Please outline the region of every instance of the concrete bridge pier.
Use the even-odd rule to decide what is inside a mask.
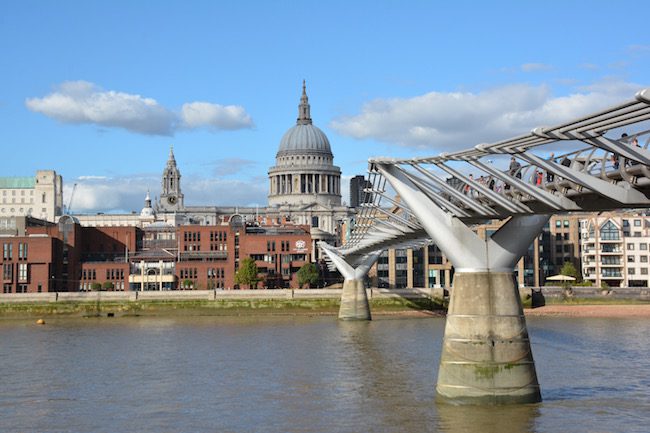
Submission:
[[[377,164],[379,170],[407,204],[436,244],[453,263],[455,271],[446,324],[437,385],[438,400],[459,404],[495,404],[541,402],[541,396],[518,289],[513,272],[515,265],[547,222],[549,215],[528,215],[511,217],[500,229],[483,240],[453,214],[438,207],[432,199],[432,191],[426,191],[426,185],[413,183],[401,169],[392,165]]]
[[[529,339],[518,290],[512,272],[471,272],[463,271],[455,274],[445,329],[437,386],[438,400],[456,403],[485,404],[529,403],[542,401]]]
[[[372,319],[367,295],[364,283],[365,277],[374,263],[376,262],[382,251],[378,251],[359,257],[348,257],[344,258],[340,256],[334,251],[327,248],[327,246],[323,246],[323,249],[337,269],[344,277],[344,281],[338,318],[341,320],[359,320],[368,321]]]

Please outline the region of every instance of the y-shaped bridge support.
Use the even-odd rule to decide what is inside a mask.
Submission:
[[[376,262],[382,251],[378,251],[359,257],[345,259],[327,247],[323,247],[323,249],[331,261],[343,276],[344,280],[339,313],[338,318],[342,320],[371,320],[371,316],[369,304],[364,284],[364,279],[372,266]]]
[[[429,235],[456,267],[448,312],[438,377],[437,392],[440,400],[456,403],[525,403],[541,401],[541,397],[523,311],[513,272],[515,265],[548,220],[549,215],[514,216],[489,238],[483,240],[461,221],[436,205],[420,186],[412,182],[398,166],[377,163],[378,169],[415,214]]]

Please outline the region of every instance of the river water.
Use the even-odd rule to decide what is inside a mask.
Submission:
[[[630,319],[528,318],[528,324],[544,401],[540,404],[508,407],[459,407],[435,403],[435,385],[444,325],[443,318],[379,318],[369,323],[338,322],[334,317],[182,317],[174,318],[50,319],[45,327],[22,321],[0,321],[0,432],[450,432],[650,432],[650,320]]]

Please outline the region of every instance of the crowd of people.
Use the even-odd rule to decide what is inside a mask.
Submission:
[[[462,190],[465,195],[478,195],[477,190],[470,185],[475,181],[491,190],[498,193],[511,188],[510,184],[496,179],[492,176],[481,176],[475,180],[472,174],[469,174],[470,183],[464,183]],[[537,186],[541,186],[555,181],[555,174],[550,171],[546,171],[536,168],[531,178],[531,183]],[[522,179],[522,167],[516,157],[512,155],[508,170],[508,174],[513,177],[518,179]],[[628,134],[623,133],[619,141],[625,144],[636,147],[640,147],[638,140],[636,136],[629,138]],[[616,153],[612,153],[611,160],[612,166],[615,170],[619,168],[619,157]],[[567,167],[571,167],[571,160],[565,155],[560,162],[560,164]],[[629,166],[638,165],[637,161],[626,160],[625,165]],[[551,153],[548,160],[552,162],[556,162],[554,153]]]

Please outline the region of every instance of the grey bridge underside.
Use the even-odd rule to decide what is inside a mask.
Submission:
[[[437,385],[438,398],[456,403],[525,403],[539,401],[541,397],[524,317],[512,269],[552,214],[576,211],[601,211],[625,208],[650,208],[650,130],[614,137],[623,130],[650,120],[650,89],[638,92],[634,99],[586,117],[553,127],[537,128],[528,134],[491,144],[480,144],[466,150],[431,157],[407,159],[377,158],[369,160],[369,182],[365,203],[349,238],[338,248],[322,245],[330,262],[345,278],[340,318],[369,320],[371,316],[363,287],[363,278],[383,249],[413,247],[433,241],[450,260],[455,269]],[[495,219],[508,220],[494,233],[482,240],[472,229],[472,225]],[[560,142],[580,147],[562,155],[549,155],[548,146]],[[503,170],[491,161],[503,155],[512,158],[508,170]],[[387,184],[397,193],[399,198],[388,197]],[[481,174],[474,178],[467,174],[469,170]]]

